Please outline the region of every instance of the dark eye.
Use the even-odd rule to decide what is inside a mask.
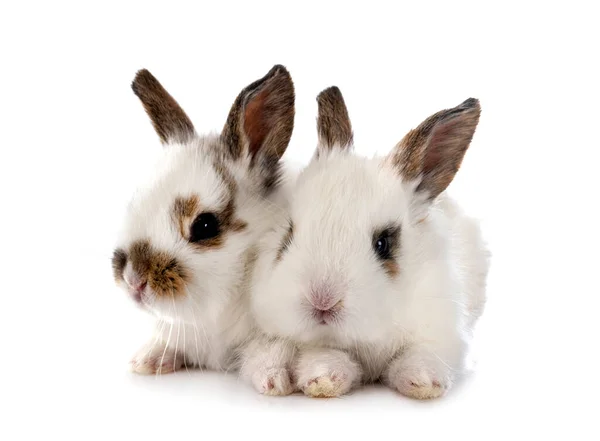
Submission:
[[[383,260],[387,260],[392,258],[391,251],[391,241],[392,239],[387,231],[382,233],[376,237],[373,243],[373,247],[375,252],[379,258]]]
[[[197,242],[217,237],[220,232],[220,227],[219,222],[215,215],[211,213],[201,213],[194,221],[191,227],[190,238],[190,242]]]

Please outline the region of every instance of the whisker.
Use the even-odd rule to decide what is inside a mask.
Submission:
[[[190,375],[187,364],[186,349],[186,328],[187,326],[184,322],[183,325],[183,350],[184,366],[189,377],[189,375]]]
[[[205,328],[201,321],[200,324],[199,322],[201,328],[205,338],[206,343],[208,347],[210,353],[213,353],[213,349],[209,338]],[[199,304],[191,297],[188,298],[191,300],[193,306],[197,308],[200,313],[202,313],[202,310]]]
[[[430,299],[443,300],[454,303],[464,308],[468,308],[470,306],[465,303],[454,299],[440,296],[439,297],[433,296],[423,296],[422,299]]]
[[[449,372],[453,372],[456,370],[449,365],[434,351],[430,349],[429,348],[429,352],[437,358],[441,362],[451,371]]]
[[[158,329],[158,325],[161,324],[161,326],[159,330],[157,329],[156,335],[153,343],[148,350],[143,358],[147,359],[153,351],[157,344],[160,338],[161,340],[162,338],[162,334],[166,325],[166,321],[163,320],[165,319],[159,319],[158,323],[154,324]]]
[[[173,322],[171,322],[170,325],[169,333],[167,339],[167,341],[164,348],[159,367],[157,370],[156,375],[161,375],[162,377],[162,367],[163,365],[166,352],[169,346],[173,328]]]
[[[178,351],[178,347],[180,330],[181,325],[178,319],[177,314],[174,293],[172,297],[173,306],[175,317],[175,322],[177,325],[177,335],[175,347],[173,366],[173,369],[175,372],[177,364],[176,360]]]

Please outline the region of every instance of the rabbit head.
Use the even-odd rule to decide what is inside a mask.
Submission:
[[[151,73],[146,70],[138,71],[131,87],[142,103],[163,145],[163,154],[149,182],[139,188],[128,207],[120,239],[113,256],[112,265],[116,281],[140,306],[163,319],[192,322],[200,313],[207,322],[216,321],[226,306],[239,292],[254,258],[250,249],[269,224],[269,216],[275,209],[272,200],[277,192],[282,175],[280,160],[286,149],[293,130],[294,108],[294,88],[290,75],[283,66],[276,65],[261,79],[244,88],[234,101],[221,134],[202,136],[197,134],[188,116]]]
[[[353,154],[353,131],[342,95],[336,86],[323,91],[318,97],[318,148],[309,165],[300,173],[290,201],[289,221],[265,238],[257,272],[261,277],[257,282],[252,299],[252,308],[259,324],[268,333],[283,336],[299,342],[322,342],[330,345],[346,347],[359,343],[376,344],[387,341],[406,323],[402,314],[411,304],[415,290],[447,281],[449,270],[444,265],[447,238],[434,221],[428,226],[428,216],[433,216],[442,194],[454,177],[474,134],[480,114],[479,101],[470,98],[454,108],[435,113],[406,135],[386,157],[364,158]]]

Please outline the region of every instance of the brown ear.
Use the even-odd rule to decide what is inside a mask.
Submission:
[[[479,101],[473,98],[469,98],[457,107],[441,111],[431,116],[405,136],[395,148],[390,157],[392,163],[406,181],[419,181],[416,192],[426,192],[428,200],[433,200],[446,189],[453,179],[461,164],[465,153],[469,146],[478,123],[481,110]]]
[[[290,75],[283,65],[275,65],[265,76],[243,89],[234,102],[221,135],[233,159],[237,159],[246,154],[250,156],[254,165],[258,157],[262,157],[259,163],[278,161],[285,152],[291,137],[293,129],[295,96],[293,83]]]
[[[317,96],[318,110],[317,126],[319,141],[319,150],[329,150],[335,147],[342,148],[352,148],[353,142],[353,133],[351,124],[346,105],[339,87],[333,86],[324,90]]]
[[[194,128],[190,120],[183,110],[175,100],[163,87],[153,75],[146,68],[138,71],[131,85],[132,89],[135,94],[141,101],[162,143],[167,144],[170,142],[186,142],[194,135]]]

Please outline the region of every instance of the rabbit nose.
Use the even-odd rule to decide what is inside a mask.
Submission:
[[[332,302],[324,302],[314,301],[312,302],[311,302],[313,306],[316,310],[324,312],[329,311],[334,308],[335,304],[332,304]]]
[[[129,283],[130,288],[131,288],[136,291],[143,291],[147,284],[147,282],[140,279],[136,279],[135,281]]]
[[[326,285],[322,285],[311,289],[309,301],[314,308],[319,311],[329,311],[335,308],[340,302],[330,287]]]
[[[147,281],[130,268],[127,268],[123,276],[124,279],[127,285],[136,299],[140,298],[142,292],[145,288],[147,284]]]

